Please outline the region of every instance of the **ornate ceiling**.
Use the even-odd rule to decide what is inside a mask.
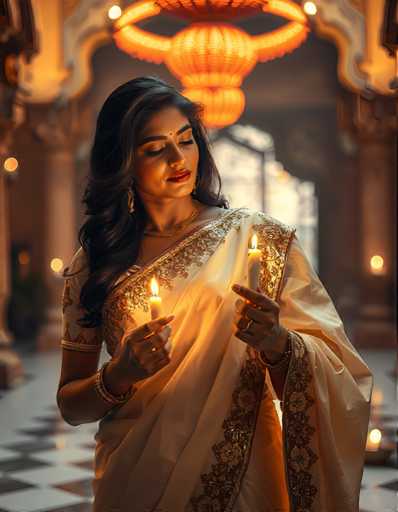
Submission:
[[[33,0],[33,6],[41,48],[40,52],[29,65],[21,63],[22,89],[27,93],[26,100],[33,103],[52,101],[59,97],[74,97],[80,95],[91,86],[91,58],[94,51],[112,38],[111,23],[107,15],[108,9],[114,2],[110,0]],[[390,82],[394,78],[395,61],[379,43],[379,33],[383,18],[384,0],[317,0],[318,13],[313,19],[313,30],[320,36],[331,40],[338,47],[338,76],[341,83],[349,89],[358,92],[372,90],[378,94],[391,95],[397,92],[390,88]]]

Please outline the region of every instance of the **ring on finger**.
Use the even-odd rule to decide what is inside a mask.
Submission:
[[[249,319],[247,323],[245,328],[242,330],[245,332],[249,332],[250,329],[254,322],[254,320],[250,319]]]
[[[150,332],[144,336],[143,339],[146,340],[152,337],[153,335],[154,337],[155,332],[151,330],[152,331],[148,331]]]

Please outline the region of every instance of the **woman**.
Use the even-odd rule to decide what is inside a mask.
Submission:
[[[94,512],[205,511],[265,512],[286,511],[357,511],[371,392],[371,373],[345,336],[343,326],[326,292],[305,257],[292,229],[265,215],[248,209],[229,209],[226,201],[219,193],[220,181],[199,116],[199,108],[158,78],[144,77],[129,81],[111,93],[99,114],[91,157],[91,173],[84,199],[89,217],[80,232],[81,247],[75,254],[66,280],[63,300],[64,324],[62,369],[57,399],[64,420],[73,425],[101,420],[96,438],[94,494]],[[261,250],[261,271],[258,289],[248,289],[248,242],[256,232]],[[150,278],[159,280],[163,316],[152,321],[148,303]],[[112,359],[98,370],[99,356],[103,340]],[[282,430],[273,401],[279,397],[283,413]]]

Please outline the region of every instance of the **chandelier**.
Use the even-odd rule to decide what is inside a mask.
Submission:
[[[249,74],[258,62],[265,62],[282,56],[293,51],[305,41],[309,30],[306,16],[301,7],[291,0],[218,0],[142,0],[127,7],[122,15],[114,24],[114,39],[120,49],[137,58],[159,64],[164,62],[167,67],[180,81],[184,87],[182,94],[192,100],[204,104],[203,121],[208,128],[219,128],[232,124],[239,119],[245,107],[245,97],[240,87],[244,78]],[[262,12],[270,13],[283,17],[288,21],[284,26],[270,32],[253,36],[229,22],[237,17],[257,14]],[[136,25],[140,22],[163,12],[168,13],[190,21],[189,25],[171,37],[167,37],[143,30]]]

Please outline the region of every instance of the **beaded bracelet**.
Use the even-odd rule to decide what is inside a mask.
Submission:
[[[292,352],[292,333],[288,330],[286,348],[278,360],[272,363],[267,361],[263,352],[259,352],[259,357],[262,364],[266,367],[270,369],[277,369],[284,367],[289,362]]]
[[[119,405],[123,404],[129,400],[135,391],[134,385],[125,393],[117,396],[112,394],[106,389],[103,378],[104,372],[109,362],[107,362],[97,371],[95,379],[95,390],[102,400],[109,404],[114,405]]]

